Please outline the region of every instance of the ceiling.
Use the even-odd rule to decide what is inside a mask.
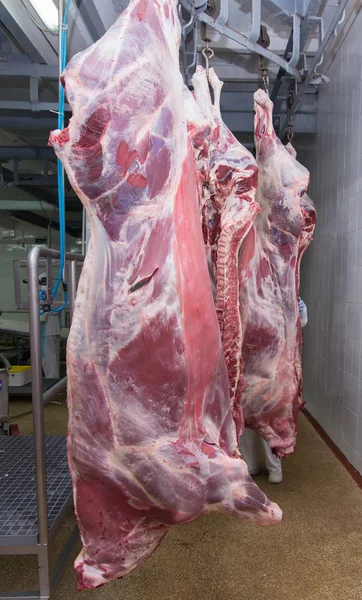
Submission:
[[[57,208],[56,162],[52,149],[47,148],[49,130],[56,128],[56,114],[58,91],[58,37],[39,30],[30,17],[31,6],[27,0],[0,0],[0,162],[2,169],[0,216],[3,210],[14,217],[47,228],[50,220],[57,229]],[[207,29],[215,54],[213,64],[220,78],[225,81],[222,98],[223,119],[244,143],[252,144],[253,113],[252,93],[260,83],[261,74],[257,55],[229,38]],[[72,0],[68,20],[67,43],[68,59],[94,42],[111,26],[128,3],[128,0]],[[268,28],[271,50],[280,57],[284,54],[292,28],[292,19],[280,6],[294,6],[293,0],[262,0],[262,21]],[[306,138],[316,132],[317,89],[309,86],[295,118],[295,131]],[[229,13],[227,25],[234,31],[246,34],[251,30],[252,0],[229,0],[228,7]],[[82,234],[82,207],[71,188],[66,183],[66,210],[67,232],[76,239]],[[315,7],[323,18],[326,31],[338,5],[338,0],[298,0]],[[304,47],[308,61],[317,52],[319,41],[318,27],[315,21]],[[277,117],[284,119],[286,111],[285,96],[276,99]],[[272,87],[280,68],[269,62],[269,72]],[[198,54],[201,60],[202,43],[198,35]]]

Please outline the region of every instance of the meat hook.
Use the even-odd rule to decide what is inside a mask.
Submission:
[[[203,54],[205,61],[206,73],[208,80],[209,78],[209,63],[211,59],[212,59],[214,55],[214,51],[210,48],[209,44],[211,40],[207,35],[206,23],[202,22],[201,25],[201,29],[200,33],[202,41],[204,41],[206,45],[204,49],[202,51],[202,56]]]
[[[268,68],[265,66],[264,59],[265,58],[260,55],[259,56],[259,61],[260,69],[262,72],[262,77],[264,89],[267,94],[268,94],[269,87],[269,83]]]
[[[209,47],[209,42],[210,41],[206,40],[206,46],[202,51],[202,53],[205,59],[206,73],[208,79],[209,77],[209,63],[211,59],[212,59],[214,55],[214,51]]]
[[[265,92],[268,94],[269,87],[269,83],[268,69],[265,64],[265,58],[261,55],[259,55],[259,61],[260,69],[262,72],[262,78]],[[270,38],[268,34],[267,27],[261,24],[260,29],[260,36],[257,43],[263,47],[268,48],[270,44]]]

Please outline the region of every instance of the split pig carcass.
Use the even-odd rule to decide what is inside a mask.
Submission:
[[[209,82],[205,70],[200,66],[193,77],[194,97],[185,91],[189,133],[201,182],[199,186],[201,220],[205,245],[229,378],[230,395],[238,434],[243,431],[244,417],[247,426],[257,430],[281,457],[294,451],[297,428],[298,408],[302,406],[301,344],[302,338],[298,307],[300,261],[312,238],[315,222],[315,213],[313,203],[304,192],[308,184],[309,174],[296,160],[296,153],[290,145],[286,149],[276,137],[272,124],[272,103],[261,89],[255,94],[257,162],[231,133],[223,122],[220,111],[220,94],[222,85],[213,69],[209,69]],[[214,101],[210,98],[209,83],[213,89]],[[260,168],[258,185],[258,164]]]
[[[50,142],[63,163],[72,186],[86,208],[91,225],[91,238],[80,281],[67,349],[69,426],[68,451],[75,505],[83,547],[75,565],[79,588],[94,588],[126,574],[149,558],[171,526],[189,522],[211,510],[251,519],[262,526],[279,522],[282,513],[254,484],[238,454],[236,429],[232,414],[227,372],[208,272],[200,221],[194,156],[188,140],[182,80],[178,66],[180,30],[176,0],[134,0],[101,40],[71,60],[62,79],[73,114],[68,128],[52,132]]]
[[[254,94],[256,159],[259,169],[259,177],[256,197],[261,209],[241,248],[239,263],[240,304],[243,335],[242,358],[244,385],[241,402],[246,426],[254,429],[266,440],[277,455],[281,457],[291,454],[295,448],[298,413],[302,405],[301,332],[298,303],[300,261],[312,238],[316,220],[313,204],[306,194],[309,181],[309,173],[297,160],[290,148],[285,148],[275,134],[272,120],[273,104],[264,90],[259,90]]]
[[[205,69],[199,65],[192,79],[195,95],[193,102],[188,96],[187,106],[188,127],[199,175],[202,179],[200,209],[203,234],[210,275],[214,291],[214,297],[229,380],[229,390],[238,436],[242,433],[244,425],[241,407],[241,394],[243,387],[242,362],[241,355],[243,334],[240,311],[238,261],[240,249],[260,209],[259,205],[255,200],[258,170],[255,160],[251,153],[241,145],[222,120],[220,105],[221,90],[223,85],[211,67],[208,78]],[[214,101],[212,101],[209,89],[209,81],[213,90]],[[200,115],[200,111],[204,116],[204,120]]]

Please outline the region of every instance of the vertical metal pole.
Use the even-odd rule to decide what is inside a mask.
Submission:
[[[45,436],[44,419],[44,411],[42,381],[42,366],[40,332],[38,268],[40,253],[40,248],[36,247],[31,250],[28,259],[28,299],[30,324],[29,328],[32,372],[32,396],[35,454],[36,484],[38,512],[38,530],[39,552],[38,558],[40,594],[43,598],[49,596],[50,586],[48,558],[48,528],[46,482]]]
[[[47,257],[46,260],[46,267],[47,287],[47,302],[50,306],[52,303],[52,262],[51,257]]]
[[[58,45],[59,77],[59,100],[60,98],[60,91],[62,86],[61,82],[62,68],[62,60],[63,38],[62,33],[63,29],[64,1],[65,0],[58,0],[58,26],[59,30],[58,41]],[[63,164],[61,162],[59,158],[57,161],[57,168],[61,170],[61,176],[63,183],[63,190],[66,188],[64,183],[65,177]],[[63,279],[65,279],[65,262],[62,275]],[[64,127],[64,115],[62,121],[62,127]],[[64,238],[66,237],[64,231]],[[66,244],[65,239],[64,240],[64,244]],[[62,203],[64,200],[62,198]],[[64,112],[64,106],[63,109]]]
[[[76,260],[74,260],[70,262],[70,290],[69,297],[70,319],[70,323],[72,323],[74,312],[75,305],[76,287],[76,267],[77,265]]]
[[[64,0],[58,0],[58,21],[59,35],[58,39],[59,69],[59,91],[61,86],[60,78],[62,74],[62,66],[61,62],[62,50],[62,30],[63,26],[64,4]]]
[[[17,309],[21,309],[22,305],[22,301],[20,271],[20,265],[19,261],[13,261],[13,271],[14,283],[15,301]]]
[[[295,13],[293,16],[293,50],[292,55],[288,63],[289,66],[294,68],[297,64],[299,60],[300,56],[300,39],[301,17]]]
[[[248,43],[256,44],[260,36],[261,18],[261,0],[252,0],[252,30],[250,35],[248,38]]]
[[[83,205],[82,222],[82,254],[85,255],[86,253],[86,225],[87,217],[85,209]]]

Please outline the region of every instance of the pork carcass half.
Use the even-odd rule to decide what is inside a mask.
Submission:
[[[262,525],[279,522],[282,511],[269,501],[253,482],[237,452],[236,430],[231,410],[227,373],[209,278],[200,224],[194,157],[187,135],[182,79],[178,67],[180,28],[177,15],[177,0],[134,0],[101,40],[71,60],[62,78],[73,113],[68,129],[52,132],[50,142],[64,165],[70,181],[87,210],[91,227],[91,238],[80,282],[67,350],[69,424],[68,450],[76,510],[83,547],[75,565],[79,588],[91,588],[120,577],[147,560],[172,525],[186,523],[207,512],[216,510],[247,518]]]
[[[243,386],[241,355],[243,334],[240,314],[238,261],[240,248],[260,209],[255,199],[258,169],[254,158],[250,152],[241,145],[222,120],[220,106],[222,84],[213,68],[209,69],[209,80],[204,68],[199,65],[192,79],[198,109],[202,110],[210,125],[208,130],[205,125],[197,127],[197,123],[202,123],[202,119],[196,117],[197,109],[192,110],[192,105],[188,106],[188,120],[191,139],[204,140],[203,145],[192,143],[196,156],[196,165],[200,162],[199,156],[201,148],[203,178],[201,198],[202,229],[211,278],[215,289],[215,300],[229,380],[229,388],[238,437],[243,429],[243,417],[241,409],[241,393]],[[209,81],[213,91],[214,101],[210,98]],[[201,137],[199,130],[209,133]],[[207,153],[204,147],[207,141]]]
[[[239,260],[240,302],[243,333],[243,373],[245,384],[241,402],[246,425],[257,430],[280,457],[294,452],[297,429],[298,410],[301,404],[300,325],[298,302],[299,274],[300,259],[310,240],[314,226],[312,213],[305,210],[306,192],[309,181],[309,173],[282,144],[274,132],[272,120],[273,104],[265,92],[259,89],[254,96],[255,120],[255,141],[259,171],[259,180],[256,198],[261,207],[261,211],[243,244]]]

